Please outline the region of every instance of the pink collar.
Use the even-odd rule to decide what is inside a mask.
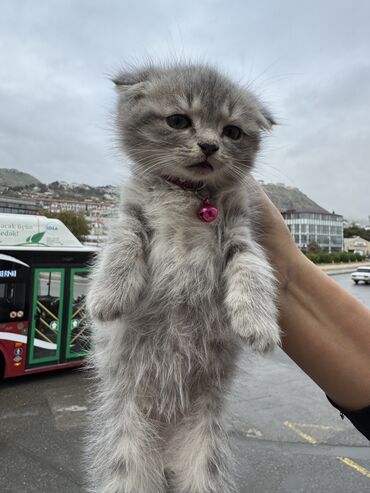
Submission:
[[[203,190],[207,185],[203,182],[193,182],[189,180],[184,180],[168,176],[164,179],[170,183],[178,186],[184,190],[193,191],[199,198],[202,202],[198,208],[196,212],[197,218],[203,222],[209,223],[216,220],[218,215],[218,210],[216,206],[211,203],[207,197],[202,198],[197,192]]]

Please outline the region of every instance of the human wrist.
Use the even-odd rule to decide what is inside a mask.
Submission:
[[[294,282],[300,268],[300,265],[304,256],[295,244],[290,236],[285,235],[276,238],[272,247],[268,249],[270,260],[275,270],[275,273],[279,283],[279,287],[282,292],[286,291],[290,283]]]

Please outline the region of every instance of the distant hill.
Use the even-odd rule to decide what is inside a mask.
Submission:
[[[38,179],[31,175],[17,170],[16,169],[0,168],[0,188],[11,187],[21,187],[29,185],[36,185],[42,183]]]
[[[117,201],[118,193],[117,188],[109,185],[95,187],[90,185],[79,183],[70,183],[63,181],[57,181],[47,184],[43,183],[35,177],[27,173],[14,169],[0,168],[0,195],[4,196],[26,198],[51,197],[59,199],[85,201],[83,200],[108,201]]]
[[[266,193],[277,208],[281,210],[296,209],[306,209],[312,211],[324,213],[329,213],[327,211],[312,200],[297,188],[289,187],[282,184],[262,184],[263,187]]]

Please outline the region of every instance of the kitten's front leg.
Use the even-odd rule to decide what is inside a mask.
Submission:
[[[259,352],[265,352],[270,350],[280,343],[280,335],[277,320],[277,308],[276,304],[277,292],[277,283],[270,265],[262,248],[252,240],[242,240],[234,239],[226,243],[225,255],[224,281],[226,289],[225,303],[232,329],[250,344],[253,349]]]
[[[111,235],[107,244],[101,253],[92,273],[92,280],[87,297],[87,306],[90,314],[95,320],[106,321],[113,320],[132,310],[144,288],[148,277],[145,256],[147,236],[144,226],[139,219],[129,216],[125,216],[118,219],[111,231]]]

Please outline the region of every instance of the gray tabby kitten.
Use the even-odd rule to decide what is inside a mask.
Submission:
[[[259,352],[270,350],[279,342],[276,304],[276,283],[272,269],[261,246],[256,241],[252,193],[248,182],[263,130],[269,130],[274,120],[253,94],[244,90],[213,69],[199,65],[174,65],[166,67],[150,66],[121,73],[115,80],[119,96],[117,119],[120,140],[132,163],[132,178],[123,191],[120,214],[111,230],[109,240],[95,266],[88,302],[89,312],[94,321],[94,363],[97,375],[96,405],[92,415],[93,428],[90,442],[92,491],[107,493],[227,493],[236,490],[230,469],[230,455],[222,422],[223,401],[232,377],[243,341]]]

